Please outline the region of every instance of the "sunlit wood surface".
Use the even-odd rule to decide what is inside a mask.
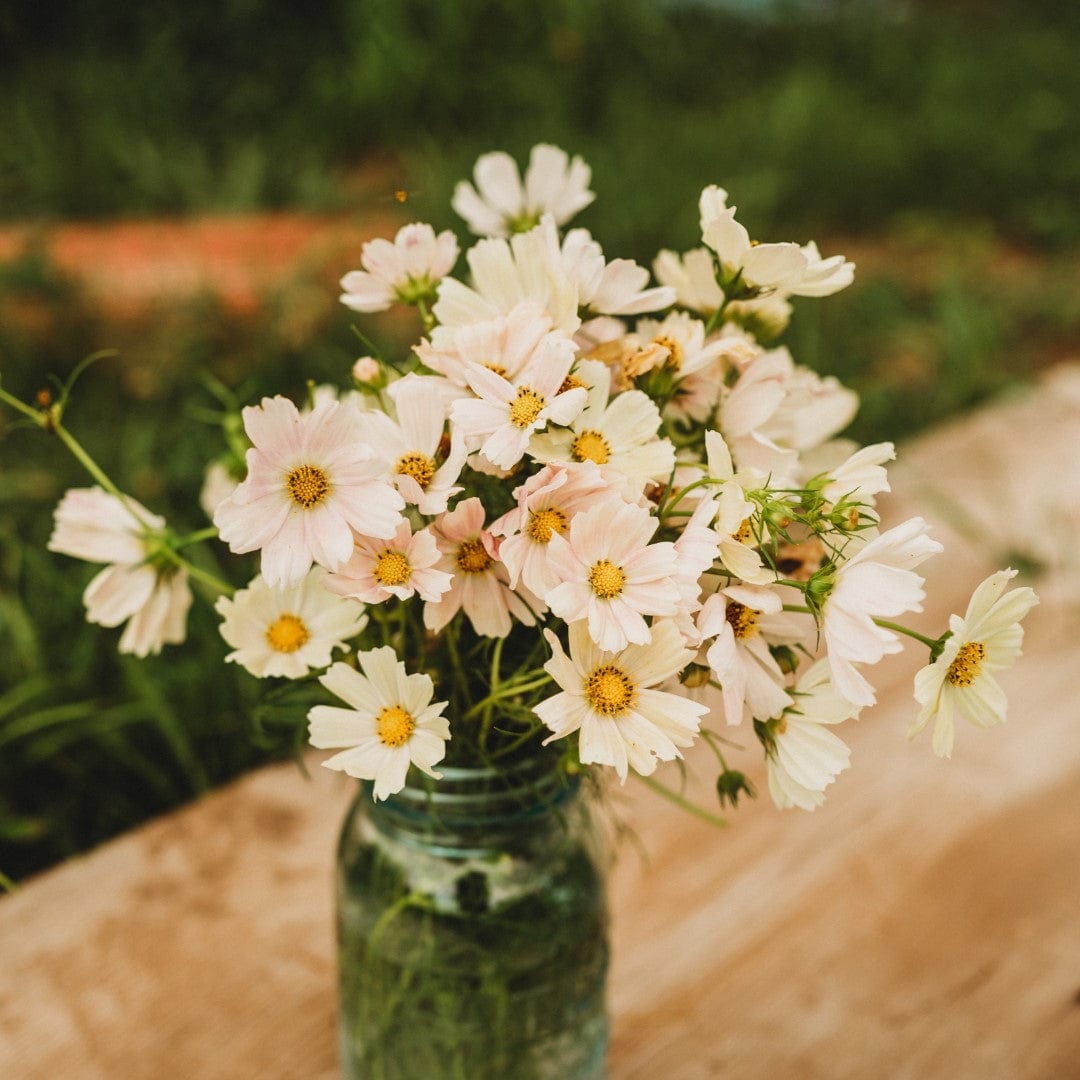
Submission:
[[[933,757],[928,739],[909,745],[910,681],[923,656],[912,653],[884,668],[879,707],[843,732],[852,747],[852,765],[816,813],[777,812],[766,797],[737,812],[726,831],[703,825],[632,782],[614,800],[640,842],[624,845],[613,879],[612,1080],[704,1080],[708,1078],[1080,1078],[1080,561],[1072,555],[1080,518],[1080,369],[1060,369],[1032,395],[1006,401],[926,437],[906,451],[893,476],[906,494],[886,506],[890,521],[917,511],[932,519],[955,557],[928,566],[933,598],[919,624],[935,632],[998,560],[990,546],[1037,549],[1062,562],[1043,584],[1043,603],[1029,620],[1024,659],[1004,680],[1012,701],[1009,724],[991,732],[962,727],[951,763]],[[289,765],[266,769],[36,879],[0,902],[0,1078],[329,1079],[337,1074],[330,882],[336,829],[352,787],[318,767],[310,781]],[[695,751],[689,765],[708,804],[708,756]],[[989,538],[973,545],[947,526],[976,521]]]

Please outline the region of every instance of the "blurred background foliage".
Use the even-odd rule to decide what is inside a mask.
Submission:
[[[554,141],[592,164],[597,201],[579,218],[610,252],[650,262],[657,248],[697,244],[697,195],[706,183],[721,182],[755,237],[818,242],[860,264],[855,287],[825,302],[800,305],[787,339],[798,360],[839,376],[864,396],[853,436],[865,440],[903,437],[1075,353],[1080,314],[1080,7],[1070,0],[791,3],[624,0],[327,0],[315,13],[279,0],[148,0],[133,6],[100,0],[8,1],[0,11],[0,221],[48,227],[66,220],[284,210],[361,220],[394,212],[393,191],[409,192],[403,216],[457,229],[447,198],[481,152],[503,147],[523,161],[534,141]],[[53,507],[66,487],[88,482],[60,446],[2,416],[0,431],[0,872],[19,879],[296,744],[303,707],[229,666],[208,605],[196,605],[189,642],[145,663],[115,655],[117,631],[84,632],[80,594],[95,569],[45,552]],[[209,294],[119,319],[108,315],[32,243],[0,268],[0,370],[5,388],[29,401],[51,372],[63,378],[87,353],[110,346],[120,353],[82,376],[68,423],[122,486],[180,528],[199,528],[192,501],[206,460],[225,446],[208,414],[221,405],[196,373],[207,369],[243,403],[267,391],[301,393],[307,380],[343,382],[359,346],[331,282],[306,271],[244,315]],[[417,327],[394,319],[374,321],[383,342],[406,342]]]

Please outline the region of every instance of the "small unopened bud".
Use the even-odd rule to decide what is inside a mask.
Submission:
[[[737,804],[740,796],[745,795],[749,798],[756,798],[756,792],[751,782],[740,770],[725,769],[717,778],[717,792],[721,806],[729,805],[734,808]]]
[[[791,647],[784,645],[770,646],[770,651],[780,670],[785,674],[791,674],[795,672],[799,663],[799,658],[795,652]]]
[[[374,386],[380,384],[383,380],[383,374],[382,367],[376,359],[370,356],[362,356],[355,361],[352,370],[353,378],[359,383]]]
[[[680,677],[680,682],[685,686],[689,688],[697,688],[706,685],[710,679],[711,673],[710,668],[691,663],[685,670]]]

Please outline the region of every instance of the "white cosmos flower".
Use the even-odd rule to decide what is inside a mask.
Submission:
[[[429,528],[412,532],[408,521],[403,521],[393,537],[383,540],[357,536],[353,554],[338,572],[326,576],[325,587],[332,592],[368,603],[381,603],[393,597],[404,601],[417,593],[425,601],[436,601],[451,587],[452,575],[436,568],[442,556]]]
[[[565,426],[579,414],[585,403],[587,393],[583,387],[562,389],[574,358],[574,344],[562,335],[550,332],[541,339],[527,364],[513,382],[488,367],[474,363],[466,364],[465,375],[469,387],[478,397],[457,399],[451,407],[451,419],[471,448],[477,448],[486,459],[501,469],[510,469],[521,460],[534,433],[546,427],[549,422]]]
[[[541,462],[590,461],[622,474],[641,488],[650,480],[667,480],[674,465],[674,451],[669,439],[657,437],[662,420],[658,408],[646,394],[639,390],[627,390],[610,398],[611,373],[605,365],[597,361],[580,361],[575,370],[575,376],[583,381],[588,389],[586,405],[566,430],[550,431],[534,436],[529,447],[530,456]]]
[[[553,613],[569,623],[587,619],[588,631],[602,649],[617,651],[629,643],[647,644],[651,633],[644,616],[674,616],[678,610],[677,557],[672,542],[648,544],[660,522],[644,507],[612,500],[575,515],[565,536],[555,533],[549,539],[549,566],[559,583],[543,596]]]
[[[310,743],[318,749],[345,749],[323,763],[324,767],[340,770],[354,777],[374,781],[374,798],[380,800],[403,789],[410,764],[438,779],[439,775],[432,767],[443,758],[450,735],[449,721],[442,714],[448,702],[431,703],[434,688],[431,677],[423,673],[406,674],[405,665],[397,659],[394,649],[388,646],[357,654],[363,675],[341,661],[334,664],[320,678],[320,683],[350,707],[315,705],[309,712]]]
[[[886,655],[902,651],[895,633],[876,624],[875,618],[892,619],[904,613],[922,611],[921,602],[924,597],[923,578],[913,571],[926,559],[942,550],[942,545],[928,536],[926,521],[916,517],[877,536],[839,566],[831,589],[824,601],[822,631],[832,668],[834,682],[839,693],[854,705],[867,706],[875,703],[876,697],[872,686],[856,668],[855,664],[876,664]]]
[[[245,429],[254,446],[247,453],[248,476],[232,495],[218,506],[214,518],[221,538],[236,554],[262,549],[262,575],[270,585],[295,584],[302,580],[314,562],[334,571],[352,555],[354,530],[362,535],[387,538],[395,534],[405,502],[388,481],[383,465],[364,442],[360,428],[361,411],[347,402],[325,402],[303,416],[287,398],[275,397],[243,410]]]
[[[380,410],[370,410],[363,413],[359,422],[361,439],[384,464],[385,472],[391,474],[394,485],[407,504],[415,505],[422,515],[435,515],[445,511],[449,499],[462,490],[457,483],[467,455],[464,441],[452,432],[445,451],[449,401],[456,393],[445,379],[410,374],[390,385],[386,392],[393,402],[395,418]]]
[[[557,264],[548,230],[542,225],[527,232],[516,234],[509,239],[485,239],[478,242],[465,255],[471,274],[471,287],[449,276],[438,285],[438,300],[431,310],[441,326],[432,342],[443,349],[461,327],[508,314],[520,303],[529,302],[548,315],[554,328],[567,335],[573,335],[580,325],[578,285]]]
[[[148,561],[155,553],[167,523],[130,497],[119,498],[99,488],[69,489],[58,506],[48,549],[107,566],[91,580],[83,595],[88,622],[111,627],[127,622],[119,643],[119,651],[142,657],[160,652],[164,644],[177,644],[185,639],[187,613],[193,600],[185,569],[153,565]]]
[[[591,170],[580,157],[569,158],[565,151],[546,143],[533,146],[523,184],[516,162],[502,151],[485,154],[478,159],[474,169],[475,187],[467,181],[460,181],[455,188],[451,204],[475,235],[502,237],[534,227],[545,213],[550,214],[558,226],[564,224],[593,201],[595,195],[589,188]]]
[[[681,757],[680,748],[691,745],[708,706],[656,688],[679,673],[693,657],[677,628],[669,621],[655,623],[650,643],[630,646],[614,652],[599,649],[582,622],[569,625],[569,657],[552,631],[544,631],[554,654],[544,667],[562,690],[533,709],[552,733],[547,743],[579,731],[579,756],[582,763],[606,764],[613,767],[624,782],[630,767],[643,776],[654,772],[657,762]]]
[[[599,315],[632,315],[661,310],[675,302],[676,290],[669,286],[649,287],[649,271],[628,259],[605,260],[601,247],[586,229],[569,230],[560,247],[553,220],[547,217],[542,224],[549,254],[557,273],[574,282],[577,288],[579,306]]]
[[[661,250],[654,261],[653,270],[657,280],[662,284],[675,289],[676,303],[706,317],[712,316],[724,304],[724,294],[716,279],[716,272],[712,253],[704,248],[698,248],[680,255],[670,250]]]
[[[491,533],[501,538],[498,548],[499,559],[506,566],[511,586],[517,587],[519,580],[533,593],[542,596],[559,582],[549,564],[547,547],[553,535],[564,535],[575,515],[618,492],[617,485],[592,462],[547,465],[514,490],[517,506],[491,525]]]
[[[458,241],[450,230],[437,235],[429,224],[415,223],[401,227],[392,243],[380,237],[365,243],[361,251],[361,264],[364,270],[350,271],[340,281],[344,291],[340,298],[345,306],[360,312],[376,312],[386,310],[396,301],[411,303],[435,296],[435,284],[451,271],[458,256]]]
[[[789,242],[753,244],[745,227],[735,220],[736,208],[718,204],[708,205],[703,192],[702,205],[702,231],[704,244],[716,254],[724,281],[730,282],[736,279],[749,288],[778,293],[784,296],[826,296],[847,286],[853,280],[854,266],[841,256],[822,259],[815,244],[801,246]]]
[[[719,556],[724,566],[737,578],[748,584],[765,585],[776,579],[775,575],[764,565],[756,548],[758,540],[753,531],[752,519],[758,507],[745,496],[747,491],[767,487],[767,478],[755,470],[745,470],[739,474],[735,473],[730,453],[720,432],[708,430],[705,434],[708,476],[720,482],[716,495],[717,511],[716,531],[719,536]]]
[[[895,449],[891,441],[863,447],[827,473],[827,481],[821,489],[822,496],[833,505],[843,499],[872,505],[876,494],[891,491],[883,463],[895,459]]]
[[[697,623],[702,642],[713,639],[706,653],[706,661],[720,683],[726,720],[729,725],[739,725],[745,718],[766,719],[780,715],[793,701],[785,689],[784,675],[769,649],[769,638],[762,632],[772,618],[774,631],[782,626],[781,619],[782,602],[776,591],[760,586],[732,585],[709,596],[702,607]],[[781,634],[768,635],[779,645]]]
[[[221,635],[234,649],[225,659],[240,664],[256,677],[301,678],[311,670],[325,668],[331,661],[333,649],[345,647],[347,641],[362,631],[369,621],[359,605],[328,592],[324,586],[325,571],[316,566],[298,584],[273,589],[259,576],[231,598],[220,597],[215,604],[216,611],[222,616]]]
[[[1005,591],[1005,585],[1018,573],[1011,568],[992,574],[975,589],[963,618],[952,614],[949,624],[951,634],[937,660],[920,670],[915,676],[915,698],[921,707],[909,731],[909,737],[914,738],[934,719],[933,748],[938,756],[949,757],[953,749],[956,714],[983,728],[1005,722],[1007,701],[995,675],[1013,664],[1020,655],[1024,631],[1019,623],[1039,601],[1033,589],[1026,587]]]
[[[480,498],[473,497],[462,501],[451,511],[441,516],[432,527],[441,555],[438,568],[454,576],[450,589],[436,601],[426,603],[423,616],[425,627],[435,633],[439,633],[460,610],[464,610],[477,635],[506,638],[516,621],[531,626],[545,609],[544,604],[521,586],[517,590],[510,588],[506,567],[496,559],[497,541],[484,526],[485,513]]]
[[[797,807],[811,811],[824,802],[824,789],[850,764],[850,749],[828,727],[858,716],[859,708],[846,701],[834,690],[828,659],[822,658],[809,667],[798,681],[794,691],[794,704],[780,717],[767,725],[770,745],[766,755],[768,786],[775,804],[782,809]]]

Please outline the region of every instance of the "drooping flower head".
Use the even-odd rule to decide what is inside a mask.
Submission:
[[[877,619],[893,619],[901,614],[920,611],[924,596],[923,579],[914,569],[927,559],[942,550],[942,545],[928,536],[926,522],[916,517],[877,536],[839,566],[831,589],[824,603],[822,632],[827,648],[836,689],[844,699],[858,706],[870,706],[877,700],[873,687],[854,665],[878,663],[884,656],[901,651],[901,644],[893,631],[879,625]]]
[[[782,715],[763,725],[765,736],[768,786],[775,804],[782,809],[797,807],[811,811],[824,802],[824,790],[850,763],[850,750],[830,728],[856,716],[860,710],[835,692],[827,659],[822,658],[809,667],[801,676],[793,692],[794,702]]]
[[[336,571],[352,554],[354,531],[366,536],[388,538],[395,534],[405,501],[389,482],[381,462],[361,438],[359,409],[347,402],[324,402],[304,416],[287,398],[275,397],[243,411],[244,426],[254,446],[247,453],[248,476],[232,495],[218,506],[214,518],[221,538],[235,554],[262,550],[262,576],[271,586],[301,582],[313,562]]]
[[[88,622],[111,627],[127,622],[119,643],[119,651],[142,657],[160,652],[164,644],[178,644],[185,639],[187,613],[193,600],[186,570],[155,560],[167,523],[127,495],[122,499],[99,488],[68,490],[55,512],[55,526],[47,548],[85,560],[108,565],[90,581],[83,596]]]

